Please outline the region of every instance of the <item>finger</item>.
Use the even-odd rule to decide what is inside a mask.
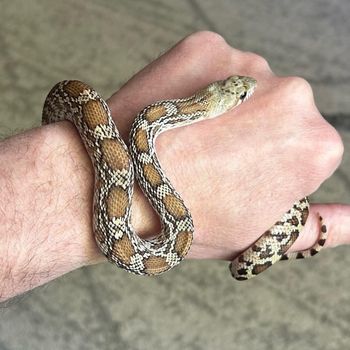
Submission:
[[[323,222],[326,226],[328,231],[328,237],[325,244],[325,247],[335,247],[339,245],[350,243],[350,205],[338,204],[311,204],[310,213],[305,226],[299,237],[290,249],[290,252],[300,251],[308,249],[313,246],[318,239],[320,234],[320,222],[319,217],[322,216]]]

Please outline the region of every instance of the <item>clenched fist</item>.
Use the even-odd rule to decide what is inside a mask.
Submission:
[[[223,79],[235,74],[254,77],[259,84],[251,98],[235,109],[218,118],[167,132],[160,136],[156,145],[159,158],[168,176],[187,204],[192,213],[195,226],[195,240],[188,256],[194,258],[208,258],[231,259],[254,242],[288,210],[295,201],[312,193],[334,172],[342,159],[343,145],[338,133],[321,115],[314,103],[312,89],[306,81],[298,77],[278,77],[271,70],[266,60],[256,54],[240,51],[229,46],[221,36],[210,32],[198,32],[186,38],[135,76],[109,100],[112,113],[119,128],[126,140],[133,118],[142,107],[158,100],[186,97],[213,81]],[[344,219],[350,224],[349,208],[341,206],[322,206],[313,206],[306,226],[301,236],[293,246],[292,250],[307,249],[315,243],[319,234],[318,211],[331,231],[327,245],[334,245],[334,235],[345,229],[342,225]],[[141,211],[135,210],[140,223],[135,220],[136,227],[147,235],[157,232],[157,219],[152,213],[142,196],[137,196]],[[347,218],[342,218],[344,211],[348,214]]]

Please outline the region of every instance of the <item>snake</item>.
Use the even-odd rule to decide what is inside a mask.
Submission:
[[[74,124],[83,142],[94,169],[94,193],[92,207],[92,216],[93,234],[98,247],[110,262],[127,271],[139,275],[156,275],[166,272],[180,263],[187,254],[192,244],[194,233],[194,225],[191,213],[163,170],[157,156],[155,145],[155,140],[159,134],[168,130],[219,116],[238,106],[252,95],[257,85],[256,79],[246,76],[234,75],[223,80],[215,81],[186,98],[162,100],[146,106],[136,117],[131,128],[128,147],[120,135],[108,105],[94,89],[87,84],[78,80],[65,80],[58,83],[53,87],[47,96],[43,106],[42,125],[68,120]],[[290,210],[255,242],[231,261],[230,268],[232,276],[238,280],[245,280],[253,277],[265,270],[279,260],[312,256],[320,251],[327,239],[327,229],[320,216],[320,235],[313,247],[305,251],[294,253],[286,253],[303,228],[309,213],[309,201],[307,197],[295,202]],[[161,223],[161,231],[148,239],[143,239],[135,231],[131,222],[131,207],[135,179],[158,215]]]

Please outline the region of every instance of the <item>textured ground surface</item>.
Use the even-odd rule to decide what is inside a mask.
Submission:
[[[254,51],[266,57],[275,71],[280,74],[300,75],[311,81],[319,108],[342,134],[346,148],[344,162],[335,175],[323,185],[314,198],[318,200],[350,202],[350,101],[349,97],[350,69],[350,2],[346,0],[289,1],[285,0],[238,1],[184,0],[176,1],[154,0],[77,0],[73,1],[15,0],[10,2],[0,0],[0,134],[5,136],[39,124],[42,102],[48,90],[56,81],[73,77],[92,83],[95,88],[107,97],[133,74],[185,35],[198,29],[209,29],[222,33],[230,43],[241,49]],[[230,277],[225,262],[185,262],[181,268],[155,279],[139,278],[116,270],[108,264],[83,269],[76,271],[0,308],[0,350],[27,349],[222,349],[286,349],[347,349],[350,341],[350,270],[343,268],[350,265],[349,247],[340,247],[309,261],[277,265],[266,273],[264,278],[236,284]]]

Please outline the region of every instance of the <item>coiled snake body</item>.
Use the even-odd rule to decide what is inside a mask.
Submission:
[[[180,263],[187,253],[192,243],[194,228],[191,215],[180,196],[165,175],[159,163],[155,150],[155,139],[160,133],[170,129],[221,115],[247,99],[253,92],[257,82],[252,78],[240,76],[233,76],[225,80],[215,82],[188,98],[162,101],[148,106],[136,117],[131,130],[129,149],[125,144],[117,130],[106,103],[93,88],[80,81],[63,81],[55,85],[47,96],[43,110],[43,124],[64,120],[72,121],[77,129],[91,158],[95,171],[95,187],[93,209],[93,231],[97,244],[109,261],[130,272],[141,275],[155,275],[166,271]],[[264,270],[275,262],[293,256],[285,254],[298,236],[305,223],[309,210],[308,200],[304,198],[294,204],[291,210],[256,242],[231,263],[230,268],[233,276],[237,279],[248,279]],[[162,230],[154,239],[144,240],[137,235],[131,224],[131,205],[134,181],[134,171],[140,186],[161,219]],[[310,250],[292,255],[300,258],[317,253],[325,242],[327,231],[322,223],[319,241]]]

